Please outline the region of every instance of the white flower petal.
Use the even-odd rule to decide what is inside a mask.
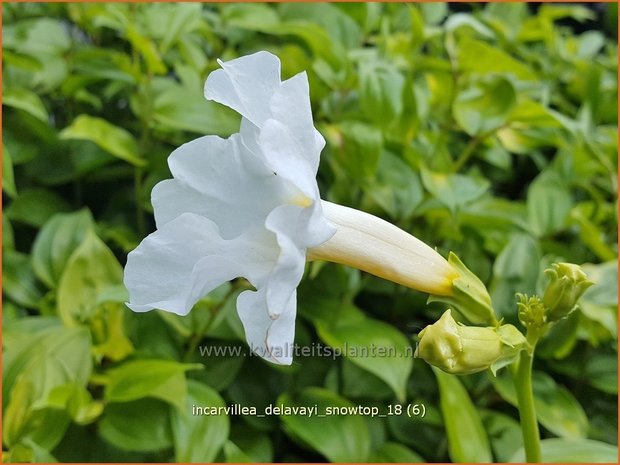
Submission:
[[[271,362],[284,365],[290,365],[292,361],[292,345],[294,340],[296,309],[296,289],[294,289],[286,308],[282,309],[280,316],[276,319],[271,319],[268,314],[265,289],[260,289],[256,291],[245,291],[238,296],[237,303],[237,310],[245,330],[246,338],[251,349],[258,355]]]
[[[223,237],[228,238],[236,237],[251,227],[263,223],[268,213],[281,203],[285,188],[281,180],[241,143],[240,136],[235,135],[228,139],[223,139],[216,136],[206,136],[182,145],[171,154],[169,163],[174,179],[163,181],[156,185],[152,192],[152,199],[157,227],[160,227],[173,219],[183,212],[192,212],[213,220],[218,226]]]
[[[145,238],[139,246],[128,255],[124,278],[125,285],[130,292],[130,301],[127,305],[134,311],[142,312],[157,308],[182,315],[187,314],[198,300],[219,285],[236,277],[243,276],[249,279],[255,285],[262,285],[266,275],[277,254],[274,242],[258,236],[260,241],[258,246],[254,241],[257,236],[248,234],[232,240],[223,239],[219,234],[217,226],[208,219],[192,213],[184,213]]]
[[[301,156],[307,161],[311,169],[313,177],[316,176],[319,164],[319,155],[325,143],[322,137],[314,127],[309,95],[309,86],[307,76],[305,71],[283,82],[281,86],[274,94],[269,104],[271,112],[271,118],[276,120],[285,125],[292,136],[296,141],[300,151],[288,155],[297,157]]]
[[[303,233],[307,222],[308,213],[298,206],[292,205],[283,205],[271,212],[266,221],[266,228],[275,234],[279,249],[279,253],[276,264],[270,273],[266,285],[266,298],[269,317],[273,319],[279,318],[283,311],[289,306],[289,302],[302,278],[306,261],[304,245],[297,242],[304,237]]]
[[[269,167],[279,176],[289,181],[298,188],[310,200],[316,200],[320,198],[315,178],[314,168],[306,158],[302,156],[304,149],[300,142],[285,124],[274,119],[269,119],[262,126],[259,137],[259,144],[262,149],[263,155]]]
[[[260,127],[265,120],[271,116],[268,103],[274,93],[280,86],[280,61],[276,56],[264,51],[225,62],[218,60],[223,69],[211,72],[205,84],[204,93],[206,98],[223,104],[235,110],[256,125]]]

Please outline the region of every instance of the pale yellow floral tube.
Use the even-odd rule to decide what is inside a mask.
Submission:
[[[328,241],[307,251],[307,260],[325,260],[351,266],[402,285],[435,295],[450,295],[452,291],[452,281],[459,276],[456,270],[436,251],[415,237],[392,224],[373,215],[354,209],[325,201],[321,201],[324,214],[327,220],[337,228],[335,235]]]

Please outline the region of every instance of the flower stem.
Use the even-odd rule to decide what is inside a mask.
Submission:
[[[530,351],[525,350],[521,352],[517,368],[513,374],[517,397],[526,458],[526,462],[531,463],[540,463],[541,457],[540,435],[538,425],[535,408],[532,384],[533,349]]]

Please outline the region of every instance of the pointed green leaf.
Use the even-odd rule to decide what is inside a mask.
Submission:
[[[461,383],[457,376],[445,373],[433,367],[439,385],[440,397],[440,405],[444,420],[447,435],[450,456],[453,462],[485,463],[493,461],[488,437],[481,420],[479,412],[471,400],[467,391]]]
[[[114,125],[104,119],[87,115],[79,115],[69,126],[60,132],[60,139],[72,139],[87,140],[96,144],[102,149],[119,158],[136,166],[143,166],[147,163],[140,156],[137,143],[134,137],[131,133],[124,129]]]
[[[172,427],[175,449],[175,460],[180,463],[206,463],[213,462],[228,439],[230,421],[227,414],[202,416],[192,414],[193,406],[204,408],[217,408],[226,406],[224,401],[212,388],[191,379],[188,383],[188,394],[183,409],[172,411]]]
[[[323,417],[314,416],[310,417],[290,414],[280,416],[286,433],[294,439],[309,446],[320,453],[332,462],[365,462],[368,458],[370,451],[370,434],[366,423],[362,416],[356,415],[334,415]],[[327,407],[355,407],[351,402],[328,390],[313,387],[306,389],[294,397],[286,392],[278,398],[277,404],[292,407],[312,407],[317,406],[319,414],[324,414]]]

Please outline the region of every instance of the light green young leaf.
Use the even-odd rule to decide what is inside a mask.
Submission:
[[[467,391],[460,382],[457,376],[445,373],[439,369],[433,368],[436,377],[439,385],[440,397],[440,405],[447,434],[450,457],[453,462],[467,462],[471,463],[492,462],[491,450],[487,434],[482,423],[479,412],[472,402]]]
[[[497,78],[476,87],[469,87],[460,92],[453,106],[454,117],[458,123],[469,135],[473,136],[488,133],[500,127],[506,123],[516,102],[516,92],[509,80],[502,78]]]
[[[102,149],[119,158],[136,166],[144,166],[147,162],[139,155],[138,145],[133,135],[124,129],[116,126],[103,119],[82,114],[77,117],[69,126],[60,132],[60,139],[72,139],[87,140],[95,143]]]
[[[367,425],[362,416],[352,414],[350,415],[334,415],[321,418],[316,416],[309,417],[296,415],[282,415],[281,419],[283,423],[285,432],[295,440],[308,445],[332,462],[365,462],[368,458],[370,451],[370,434]],[[355,407],[351,402],[328,390],[312,387],[304,390],[293,398],[290,394],[284,393],[277,399],[277,405],[282,405],[293,407],[312,407],[317,406],[318,412],[324,414],[326,408]]]
[[[105,399],[109,402],[126,402],[147,397],[154,397],[165,401],[175,406],[180,410],[184,409],[187,393],[187,385],[185,377],[185,371],[202,368],[201,364],[182,364],[174,361],[151,359],[139,359],[123,363],[117,367],[110,369],[107,373],[108,381],[105,392]]]
[[[91,318],[97,306],[97,299],[101,291],[109,286],[122,283],[123,270],[113,253],[101,239],[97,236],[93,230],[88,229],[81,243],[70,256],[58,283],[57,305],[59,314],[65,323],[71,325],[77,322],[85,322]]]
[[[146,64],[147,70],[150,75],[157,74],[165,74],[167,69],[154,42],[140,33],[136,27],[133,24],[129,23],[125,25],[125,34],[127,39],[135,50],[142,56]]]
[[[52,326],[37,333],[36,342],[30,341],[18,347],[9,359],[11,363],[6,365],[5,380],[3,388],[10,388],[14,379],[18,376],[31,377],[37,393],[44,394],[57,385],[70,381],[75,381],[85,386],[92,371],[92,363],[90,351],[91,345],[90,333],[84,328],[68,328],[56,326]],[[51,370],[40,369],[49,366],[56,365],[59,370],[56,376],[52,376]],[[63,381],[57,384],[54,379]],[[39,369],[29,369],[35,366]]]
[[[19,87],[9,87],[3,90],[2,100],[2,104],[25,111],[25,112],[47,124],[49,117],[46,109],[40,97],[33,92],[25,88]]]
[[[52,288],[56,287],[71,255],[82,242],[87,232],[95,227],[90,210],[84,209],[73,213],[60,213],[53,216],[43,227],[39,232],[33,245],[32,255],[33,267],[36,274],[48,287]]]
[[[485,75],[489,73],[499,73],[512,74],[516,77],[523,80],[535,80],[537,75],[525,64],[512,57],[500,48],[494,47],[484,42],[470,38],[465,38],[460,42],[458,50],[458,60],[459,66],[463,71],[473,72]]]

